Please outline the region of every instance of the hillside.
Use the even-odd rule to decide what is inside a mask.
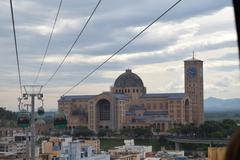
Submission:
[[[16,115],[18,115],[16,113],[5,109],[6,108],[0,107],[0,120],[12,120],[16,121],[17,117]]]
[[[240,112],[240,98],[227,99],[223,99],[212,97],[210,97],[204,100],[204,108],[205,112],[233,112],[237,111],[235,112]]]
[[[0,127],[14,127],[16,126],[17,114],[15,112],[9,111],[2,107],[0,107]]]

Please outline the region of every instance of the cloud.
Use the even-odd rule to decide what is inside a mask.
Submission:
[[[216,60],[208,61],[208,63],[206,63],[205,67],[211,68],[222,67],[222,68],[230,66],[236,66],[236,68],[239,64],[238,60],[237,59],[235,60]]]
[[[149,92],[184,92],[183,60],[191,57],[194,49],[197,58],[204,60],[205,96],[215,96],[225,98],[236,97],[239,93],[239,82],[238,72],[236,36],[231,1],[221,0],[217,3],[209,0],[196,1],[186,0],[175,8],[116,56],[107,63],[80,86],[74,89],[70,94],[96,94],[103,91],[109,90],[109,86],[113,85],[115,79],[127,68],[132,68],[142,79]],[[175,1],[143,0],[120,1],[104,0],[91,21],[77,44],[73,49],[66,62],[54,79],[44,91],[46,105],[56,107],[58,97],[66,90],[106,59],[159,15]],[[25,0],[14,1],[14,7],[22,77],[24,84],[32,83],[42,59],[43,54],[51,29],[52,23],[57,11],[58,0],[43,0],[39,1]],[[96,0],[83,1],[70,0],[64,1],[62,7],[46,60],[38,83],[44,83],[55,70],[57,66],[67,52],[90,13],[96,4]],[[1,49],[0,70],[1,75],[0,82],[0,105],[15,107],[17,103],[13,97],[17,97],[19,92],[13,39],[9,8],[9,3],[5,1],[0,1],[0,8],[1,12],[0,19],[0,45]]]
[[[70,30],[76,30],[80,28],[83,23],[83,19],[79,18],[73,19],[60,18],[62,19],[59,19],[56,26],[54,30],[54,34],[61,34],[65,33]],[[21,31],[22,30],[26,32],[34,32],[41,35],[45,36],[50,34],[53,27],[48,24],[44,24],[46,25],[34,25],[30,26],[28,25],[18,26],[17,29]]]
[[[121,53],[113,58],[110,62],[124,62],[139,59],[145,59],[147,58],[165,54],[165,56],[174,54],[176,55],[180,52],[188,50],[190,47],[193,51],[196,48],[200,50],[215,45],[223,44],[228,42],[232,42],[236,41],[236,34],[229,29],[229,26],[220,28],[214,32],[206,32],[210,28],[216,25],[220,25],[224,22],[229,22],[233,21],[232,7],[227,7],[211,15],[206,16],[194,17],[178,23],[174,22],[170,22],[164,23],[161,22],[157,23],[145,33],[138,39],[133,44],[137,50],[144,48],[148,48],[148,44],[158,44],[156,50],[152,50],[144,52],[140,52],[135,50],[131,50],[131,43],[130,45],[130,49],[126,48],[125,53]],[[90,50],[94,51],[94,49],[99,50],[104,50],[105,47],[108,47],[108,43],[103,43],[95,45],[88,46],[83,49],[79,50],[80,54],[76,54],[76,49],[75,54],[71,54],[65,63],[80,63],[78,62],[87,63],[91,63],[93,64],[100,63],[107,59],[111,54],[99,55],[101,56],[94,55],[90,56],[84,54],[84,50]],[[125,29],[132,34],[136,34],[146,26],[140,27],[129,27]],[[54,56],[47,57],[46,62],[49,63],[59,63],[58,59],[55,54]],[[161,47],[161,43],[165,44],[170,41],[172,43]],[[213,21],[211,26],[206,20]],[[200,32],[205,28],[205,34]],[[233,27],[233,24],[229,25]],[[119,37],[117,34],[115,37]]]

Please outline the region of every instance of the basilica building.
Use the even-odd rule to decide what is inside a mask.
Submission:
[[[64,112],[68,121],[68,130],[79,126],[85,126],[97,133],[102,128],[110,129],[117,132],[123,128],[151,128],[153,132],[167,133],[168,130],[182,124],[192,123],[199,124],[203,123],[203,62],[194,58],[184,61],[185,88],[185,92],[181,93],[148,93],[141,78],[131,70],[129,68],[117,78],[110,90],[96,95],[74,95],[61,97],[58,101],[58,106],[59,110]]]

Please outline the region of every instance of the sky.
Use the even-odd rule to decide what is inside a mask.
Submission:
[[[149,93],[161,93],[184,92],[184,60],[191,58],[194,49],[195,57],[204,61],[204,98],[215,97],[227,99],[232,98],[240,98],[240,86],[238,65],[237,42],[232,5],[230,0],[216,0],[212,1],[206,0],[197,1],[189,0],[184,0],[179,4],[132,43],[107,63],[83,83],[68,94],[99,94],[104,91],[109,91],[116,78],[128,68],[141,77]],[[176,0],[161,1],[157,0],[103,0],[84,32],[70,54],[63,66],[52,80],[42,91],[44,95],[44,103],[47,110],[57,108],[57,101],[61,95],[112,54],[172,5]],[[13,0],[20,66],[23,84],[32,84],[40,66],[60,0]],[[99,0],[63,0],[62,6],[46,59],[37,84],[44,84],[54,72],[74,41],[96,4]],[[17,110],[19,87],[11,19],[9,0],[0,0],[0,7],[0,76],[0,106],[13,110]]]

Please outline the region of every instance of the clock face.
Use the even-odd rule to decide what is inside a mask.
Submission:
[[[187,70],[187,75],[190,77],[195,77],[197,74],[197,69],[194,67],[189,67]]]

